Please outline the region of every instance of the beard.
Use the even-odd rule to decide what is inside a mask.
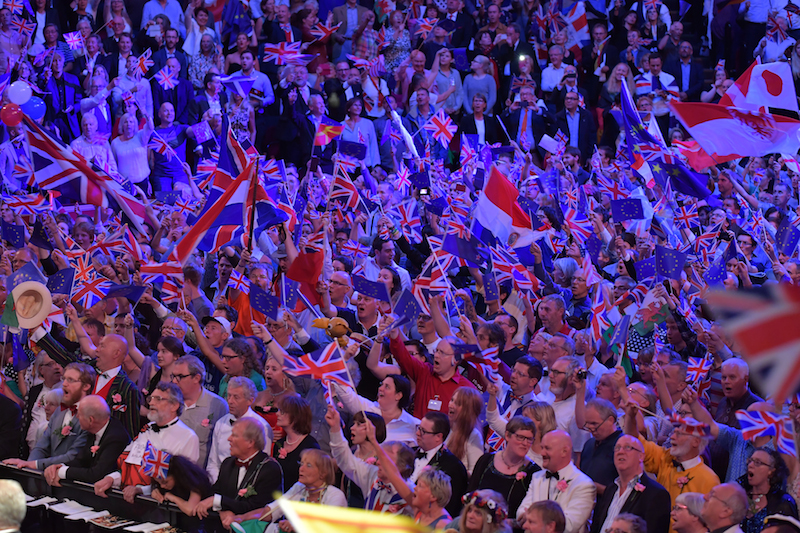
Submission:
[[[679,447],[677,446],[673,446],[669,449],[670,453],[673,457],[683,456],[689,452],[691,446],[689,443],[685,443],[685,444]]]
[[[147,419],[152,422],[158,422],[159,416],[158,412],[154,411],[148,411],[147,415]]]

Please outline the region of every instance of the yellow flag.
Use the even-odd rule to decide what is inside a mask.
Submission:
[[[280,498],[278,502],[285,515],[289,520],[297,533],[430,533],[429,529],[424,526],[417,524],[409,517],[350,508],[329,506],[310,503],[296,502]]]

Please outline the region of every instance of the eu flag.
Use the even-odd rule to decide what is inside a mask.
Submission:
[[[40,248],[52,251],[54,248],[44,227],[40,219],[38,217],[32,229],[31,234],[30,243]]]
[[[614,326],[613,333],[608,343],[610,345],[608,346],[623,345],[627,342],[629,328],[631,320],[631,315],[624,315],[616,326]]]
[[[421,312],[421,308],[416,299],[410,291],[406,289],[401,294],[397,302],[394,307],[394,312],[402,319],[404,316],[406,320],[398,320],[401,322],[415,320]]]
[[[42,274],[32,262],[28,262],[22,267],[7,277],[7,292],[10,294],[16,286],[26,281],[33,281],[45,284],[46,280]]]
[[[387,287],[383,282],[373,282],[361,276],[353,276],[352,279],[354,291],[358,292],[359,294],[373,298],[381,301],[390,302],[391,300]]]
[[[647,278],[654,277],[656,274],[656,258],[653,256],[649,258],[638,262],[634,264],[636,273],[637,281],[640,281]]]
[[[71,295],[75,274],[75,268],[65,268],[57,272],[48,279],[46,285],[52,294],[60,294]]]
[[[250,303],[252,308],[262,313],[273,320],[277,320],[280,306],[280,300],[277,298],[269,294],[258,286],[252,283],[250,290]]]
[[[2,239],[8,242],[14,249],[20,249],[25,246],[24,233],[24,226],[8,223],[3,220],[1,224],[2,235]]]
[[[676,250],[657,245],[655,250],[656,266],[658,274],[674,280],[680,280],[686,258],[686,254]]]
[[[420,189],[426,188],[430,188],[430,179],[428,174],[425,170],[421,172],[410,175],[408,179],[415,188]]]
[[[720,261],[716,261],[707,269],[703,276],[704,281],[710,286],[722,285],[727,276],[725,264]]]
[[[436,198],[432,198],[424,203],[426,211],[430,213],[434,214],[438,216],[443,216],[444,211],[448,208],[447,200],[443,197]]]
[[[477,268],[483,263],[483,259],[478,249],[479,243],[478,239],[472,238],[469,240],[461,238],[454,234],[444,235],[442,243],[442,249],[462,259],[466,260],[469,264],[468,266]]]
[[[800,229],[795,228],[786,217],[779,227],[776,233],[776,248],[785,255],[790,256],[794,253],[800,240]]]
[[[287,308],[292,309],[295,307],[298,297],[299,293],[299,282],[285,278],[284,281],[284,286],[285,296],[284,298],[285,304],[284,304]]]
[[[635,198],[625,198],[627,199],[611,200],[611,210],[614,221],[618,223],[629,220],[640,220],[645,218],[643,205],[641,199]]]
[[[118,285],[116,284],[111,286],[111,287],[103,299],[114,298],[126,298],[137,303],[144,293],[147,287],[135,285]]]
[[[480,348],[476,345],[466,344],[455,344],[451,345],[457,362],[463,359],[465,355],[473,353],[480,352]]]
[[[367,151],[367,146],[363,144],[355,142],[340,140],[338,146],[338,150],[340,154],[351,157],[362,162],[366,157]]]
[[[496,279],[494,272],[489,272],[483,275],[484,298],[486,302],[492,301],[499,300],[499,292]]]

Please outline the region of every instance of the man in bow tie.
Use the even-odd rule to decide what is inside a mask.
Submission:
[[[524,522],[527,510],[534,501],[552,500],[558,503],[564,511],[566,520],[565,533],[586,533],[588,520],[594,505],[596,490],[594,482],[579,470],[572,461],[572,440],[569,434],[561,430],[548,432],[542,439],[542,458],[544,470],[534,473],[528,491],[517,511],[517,519]]]
[[[132,474],[128,470],[138,470],[142,463],[144,450],[148,441],[152,448],[168,452],[173,455],[181,455],[196,463],[199,458],[199,440],[196,434],[178,418],[182,414],[184,407],[184,398],[179,387],[172,383],[160,382],[149,398],[150,408],[147,416],[150,421],[126,448],[119,462],[121,469],[106,476],[95,484],[95,492],[98,496],[106,497],[106,493],[111,487],[118,488],[124,484],[123,494],[126,500],[131,504],[137,494],[150,495],[149,477]],[[134,481],[148,481],[148,484],[132,484]]]
[[[44,475],[49,485],[60,486],[60,480],[67,479],[93,483],[115,470],[117,460],[131,440],[127,432],[120,422],[111,417],[110,409],[104,399],[95,395],[89,395],[82,399],[78,405],[77,414],[81,427],[87,431],[90,435],[86,443],[78,454],[76,458],[63,464],[52,464],[45,470]]]
[[[231,455],[221,465],[219,478],[213,486],[214,494],[197,504],[195,511],[198,517],[205,518],[211,509],[219,512],[219,517],[224,527],[228,529],[233,521],[242,521],[242,515],[271,503],[275,492],[283,493],[283,477],[281,467],[276,461],[261,450],[265,447],[265,435],[262,426],[253,419],[243,418],[234,423],[228,442],[230,446]]]
[[[19,459],[7,459],[4,463],[24,468],[43,470],[51,465],[63,463],[74,459],[85,444],[89,436],[85,428],[81,427],[77,413],[78,403],[90,392],[95,380],[95,372],[89,365],[81,363],[70,363],[65,370],[62,384],[63,398],[61,406],[52,416],[44,433],[30,454],[27,461]]]

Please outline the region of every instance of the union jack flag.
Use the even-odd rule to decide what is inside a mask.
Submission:
[[[86,310],[101,301],[106,295],[113,285],[113,282],[106,277],[97,275],[89,281],[77,285],[71,301],[80,305]]]
[[[297,358],[286,357],[284,364],[287,373],[294,376],[304,376],[320,380],[328,391],[327,398],[330,394],[330,383],[334,382],[345,387],[353,388],[345,363],[340,351],[338,344],[334,341],[324,348]]]
[[[106,236],[102,235],[96,240],[94,244],[87,249],[87,253],[94,255],[98,252],[102,253],[103,255],[112,256],[114,251],[125,251],[123,235],[124,233],[121,227],[120,229],[112,234]]]
[[[408,192],[412,184],[411,183],[409,178],[410,176],[410,172],[408,168],[402,163],[400,163],[400,168],[396,175],[396,179],[394,183],[395,188],[401,195],[405,196]]]
[[[464,357],[465,363],[479,371],[492,383],[498,386],[504,381],[498,371],[500,366],[499,351],[499,346],[480,351],[480,355],[473,353]]]
[[[332,27],[327,24],[319,23],[315,24],[309,31],[310,34],[320,41],[325,41],[329,39],[339,28],[344,23],[340,23]]]
[[[173,71],[168,67],[164,67],[155,74],[155,78],[158,83],[164,90],[168,90],[172,89],[178,85],[178,71]]]
[[[125,252],[131,255],[135,261],[145,262],[146,258],[142,249],[132,231],[126,224],[123,228],[123,232],[122,239]]]
[[[146,74],[149,70],[154,65],[154,61],[149,58],[152,56],[152,51],[149,47],[145,52],[141,54],[137,61],[136,77],[139,77]]]
[[[463,166],[473,159],[477,158],[478,154],[475,147],[473,147],[465,135],[462,135],[461,147],[460,158],[460,164]]]
[[[30,36],[35,31],[36,27],[36,22],[29,22],[24,18],[14,15],[13,17],[12,15],[11,26],[17,29],[17,32],[23,34],[26,38]]]
[[[181,291],[182,287],[182,281],[169,275],[162,283],[161,292],[161,298],[164,303],[167,304],[177,303],[181,301],[182,297]]]
[[[577,240],[580,245],[583,245],[588,238],[593,234],[593,226],[587,217],[582,213],[570,207],[564,210],[564,219],[570,229],[572,236]]]
[[[455,235],[459,238],[464,239],[469,239],[469,231],[463,219],[456,215],[452,215],[448,218],[447,223],[446,234],[451,235]]]
[[[713,361],[709,357],[698,358],[690,357],[688,362],[687,375],[687,379],[693,383],[697,383],[699,381],[704,380],[713,365]]]
[[[422,242],[421,221],[416,200],[410,199],[394,207],[391,211],[398,219],[401,230],[408,241],[414,243],[418,243]]]
[[[307,251],[312,250],[316,252],[323,253],[325,252],[324,244],[325,232],[324,228],[318,231],[308,235],[305,246]]]
[[[662,3],[658,0],[644,0],[643,4],[645,8],[646,11],[651,9],[657,12],[659,12],[659,7]]]
[[[73,32],[62,35],[63,36],[70,50],[80,50],[83,46],[83,39],[82,34],[78,31]]]
[[[3,196],[3,202],[13,211],[21,216],[30,215],[34,215],[46,212],[50,210],[50,205],[42,195],[38,194],[31,194],[29,195],[17,195]]]
[[[559,146],[559,150],[556,155],[560,157],[563,153],[569,141],[569,137],[559,129],[555,134],[554,138],[557,142]]]
[[[687,228],[699,227],[700,223],[696,203],[680,205],[674,217],[676,221],[682,223],[680,224]]]
[[[148,144],[148,148],[149,148],[166,157],[168,161],[171,161],[176,154],[172,148],[158,133],[154,132],[153,136]]]
[[[344,176],[336,174],[331,184],[330,200],[338,199],[342,200],[344,206],[348,208],[355,209],[359,203],[359,197],[358,192],[351,180]]]
[[[348,240],[342,247],[341,253],[346,256],[350,256],[356,259],[360,257],[365,257],[369,254],[370,248],[357,242],[353,240]]]
[[[15,15],[22,15],[24,8],[24,4],[23,0],[4,0],[3,7],[8,9]]]
[[[424,18],[416,21],[419,25],[417,29],[414,34],[416,36],[421,36],[423,40],[427,38],[428,34],[431,32],[438,22],[438,19],[431,19]]]
[[[644,161],[651,161],[660,160],[667,164],[675,164],[677,161],[675,155],[665,148],[655,144],[636,144],[634,150],[634,151],[639,153],[642,157]]]
[[[742,432],[742,437],[747,440],[751,440],[757,437],[768,436],[777,436],[780,432],[782,426],[790,421],[789,417],[765,411],[756,411],[736,410],[735,415],[740,424]]]
[[[69,261],[75,270],[75,280],[78,282],[87,282],[96,276],[92,262],[90,253],[84,253],[84,254],[74,258]]]
[[[630,193],[619,183],[600,174],[596,176],[598,185],[598,188],[601,192],[610,196],[611,200],[625,199],[629,197]]]
[[[506,442],[503,437],[502,437],[493,430],[489,429],[486,442],[490,449],[494,451],[500,451],[505,448]]]
[[[513,76],[511,86],[511,92],[518,93],[521,89],[525,87],[529,87],[534,88],[533,81],[526,78],[522,77]]]
[[[498,283],[509,280],[513,281],[515,288],[520,291],[532,291],[538,289],[538,281],[534,282],[535,278],[531,278],[530,273],[519,263],[517,259],[504,249],[499,247],[490,247],[491,254],[492,266]]]
[[[423,127],[426,131],[430,132],[434,139],[446,147],[453,137],[458,128],[452,121],[450,117],[445,113],[443,107],[434,115],[431,118]]]
[[[168,452],[156,449],[148,440],[146,447],[141,467],[141,472],[145,475],[157,479],[166,479],[168,475],[170,462],[172,455]]]
[[[264,62],[273,62],[278,66],[288,64],[301,55],[300,47],[302,43],[300,42],[292,43],[283,42],[276,44],[265,44],[264,49]]]
[[[227,286],[240,291],[245,294],[249,294],[250,290],[250,281],[243,273],[236,270],[233,270],[229,276],[229,280]]]
[[[775,42],[779,44],[788,38],[787,32],[781,27],[774,15],[768,15],[767,27],[766,34],[766,38]]]

